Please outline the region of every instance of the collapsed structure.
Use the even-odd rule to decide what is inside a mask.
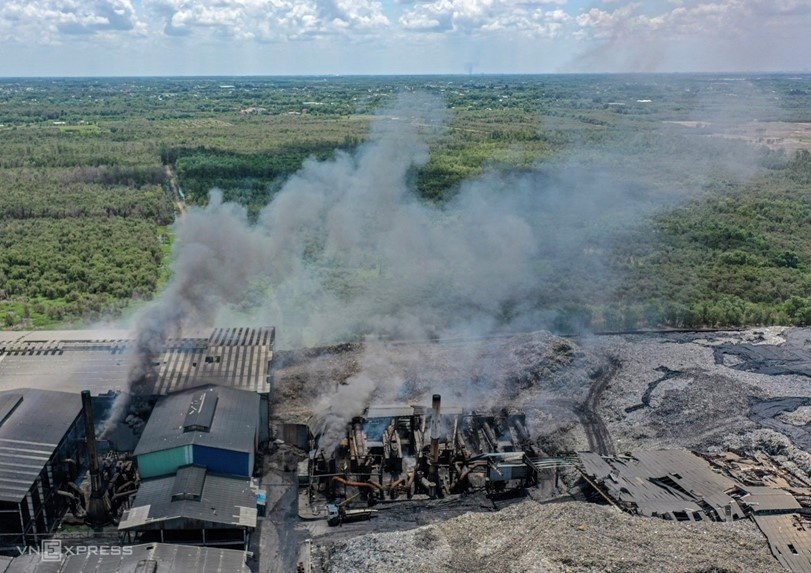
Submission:
[[[370,510],[350,509],[351,502],[362,503],[369,507],[384,500],[437,498],[481,487],[491,492],[500,492],[512,487],[528,487],[536,483],[539,473],[539,455],[526,428],[525,414],[518,412],[468,412],[458,408],[442,408],[440,395],[434,394],[431,408],[402,404],[369,406],[363,415],[353,418],[346,430],[345,438],[336,444],[321,443],[322,430],[317,419],[311,422],[311,452],[309,458],[299,464],[299,515],[306,519],[328,518],[330,524],[337,524],[347,520],[370,517]]]
[[[811,481],[764,458],[752,460],[732,452],[715,456],[699,455],[685,450],[640,451],[623,456],[601,456],[592,452],[577,453],[581,463],[579,469],[583,477],[607,502],[633,514],[678,521],[729,521],[751,518],[766,537],[773,555],[787,569],[795,573],[811,573],[811,523],[806,516],[811,506]]]

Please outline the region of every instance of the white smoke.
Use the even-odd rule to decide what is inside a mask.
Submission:
[[[418,95],[403,96],[372,123],[369,139],[353,153],[339,152],[329,161],[308,160],[264,209],[255,224],[249,224],[245,209],[223,201],[216,191],[205,208],[190,208],[177,224],[172,282],[137,319],[138,341],[131,382],[150,375],[150,364],[168,339],[192,327],[213,326],[219,314],[240,312],[244,322],[277,325],[279,346],[325,343],[368,335],[417,339],[484,334],[507,329],[538,329],[549,318],[550,296],[577,303],[610,293],[612,284],[607,268],[613,237],[609,231],[634,222],[643,213],[677,197],[672,184],[664,198],[652,166],[640,176],[622,165],[572,159],[565,164],[506,175],[491,173],[462,185],[453,198],[440,206],[420,200],[413,185],[415,170],[429,160],[428,140],[441,129],[445,111],[440,100]],[[347,398],[359,406],[384,389],[389,395],[402,380],[381,380],[368,370],[323,399],[317,409],[338,429],[356,409],[347,408]],[[589,293],[578,292],[578,285],[588,285]]]

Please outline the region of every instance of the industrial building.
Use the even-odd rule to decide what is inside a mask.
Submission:
[[[191,465],[180,468],[175,475],[143,481],[129,510],[125,511],[119,524],[119,531],[125,534],[126,541],[162,541],[206,545],[247,547],[257,521],[256,492],[252,489],[250,480],[208,473],[205,467]]]
[[[255,392],[208,384],[159,397],[133,455],[142,480],[129,509],[124,511],[119,528],[128,541],[170,541],[206,545],[246,547],[257,522],[257,494],[251,483],[260,436],[260,396]]]
[[[153,409],[134,454],[141,478],[145,479],[174,474],[180,467],[192,464],[204,467],[212,473],[249,478],[253,472],[256,452],[260,439],[260,396],[254,392],[208,384],[174,393],[160,398]]]
[[[81,463],[85,429],[82,414],[82,404],[79,394],[39,389],[26,389],[0,392],[0,546],[7,547],[30,543],[38,543],[40,538],[51,533],[64,513],[67,503],[59,493],[65,484],[76,478]]]
[[[0,561],[0,573],[82,573],[93,572],[116,573],[160,573],[183,572],[206,573],[249,573],[250,569],[246,564],[246,553],[237,550],[154,543],[125,547],[118,547],[104,555],[98,552],[84,551],[78,546],[72,548],[72,554],[64,554],[63,559],[51,560],[44,560],[41,555],[32,554],[19,556],[7,563]]]
[[[72,331],[0,331],[0,390],[16,388],[56,388],[77,393],[88,388],[95,395],[111,390],[128,391],[134,341],[132,332],[121,330],[76,330]],[[268,376],[275,333],[273,327],[205,329],[167,340],[162,353],[154,358],[151,365],[153,372],[142,392],[147,395],[163,395],[201,384],[210,383],[267,394],[269,390]]]

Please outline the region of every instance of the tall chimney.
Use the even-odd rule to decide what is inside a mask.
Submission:
[[[111,520],[111,504],[106,491],[102,486],[99,468],[91,395],[89,390],[83,390],[81,394],[86,432],[86,443],[91,490],[87,506],[87,519],[93,525],[101,525],[107,523]]]
[[[441,396],[438,394],[434,394],[432,401],[432,408],[431,445],[431,456],[430,463],[435,474],[436,468],[438,462],[439,454],[440,415],[441,415],[440,407],[441,403]]]

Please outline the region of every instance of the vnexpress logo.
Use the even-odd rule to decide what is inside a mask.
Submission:
[[[28,546],[16,547],[20,555],[39,555],[42,561],[47,562],[61,562],[63,558],[74,556],[129,556],[133,554],[133,548],[130,546],[108,545],[78,545],[72,546],[63,544],[61,540],[43,540],[38,548]]]
[[[42,540],[40,554],[42,562],[61,562],[62,558],[62,544],[61,540]]]

